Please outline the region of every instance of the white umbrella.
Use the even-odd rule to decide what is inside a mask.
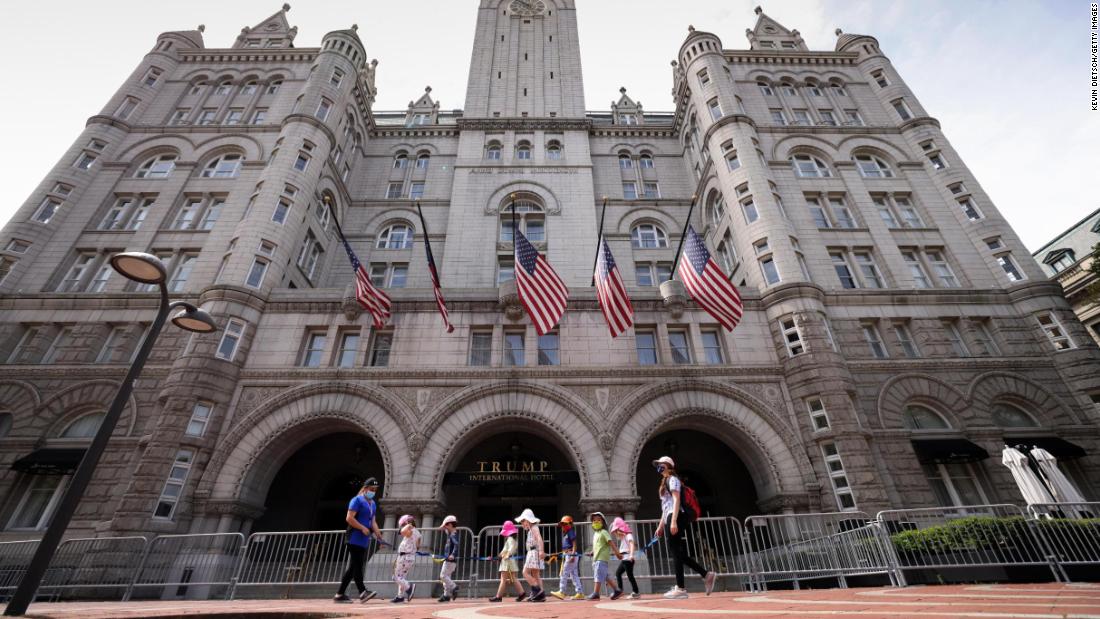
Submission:
[[[1040,469],[1050,484],[1052,492],[1059,503],[1084,503],[1085,499],[1068,478],[1062,472],[1059,468],[1055,457],[1044,449],[1036,447],[1030,452],[1037,462]]]
[[[1008,467],[1028,505],[1050,503],[1055,502],[1054,498],[1044,485],[1028,465],[1028,456],[1013,448],[1006,446],[1002,453],[1002,463]]]

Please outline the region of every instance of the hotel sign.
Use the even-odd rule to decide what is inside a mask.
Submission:
[[[477,468],[471,471],[450,472],[445,475],[444,483],[450,485],[485,485],[499,483],[534,482],[567,483],[579,483],[579,474],[575,471],[564,471],[550,470],[548,461],[542,460],[514,461],[487,460],[476,462]]]

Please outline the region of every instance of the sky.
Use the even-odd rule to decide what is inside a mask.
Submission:
[[[1099,207],[1093,176],[1100,162],[1100,113],[1089,110],[1089,2],[1085,0],[762,0],[577,0],[587,109],[607,112],[621,85],[649,111],[671,110],[671,62],[691,25],[719,35],[725,48],[746,49],[745,29],[754,26],[756,5],[785,26],[800,31],[811,50],[834,50],[836,29],[875,36],[886,54],[995,203],[1029,248],[1036,249]],[[9,147],[0,150],[0,222],[10,218],[81,131],[88,116],[95,115],[154,44],[157,33],[204,26],[207,47],[230,47],[241,27],[255,25],[280,8],[279,0],[191,0],[180,2],[62,0],[20,4],[7,10],[0,48],[9,93],[0,99],[0,131]],[[444,110],[463,107],[478,2],[474,0],[314,0],[292,3],[289,22],[299,27],[297,47],[317,46],[324,33],[357,24],[369,56],[378,59],[376,110],[403,109],[429,85]]]

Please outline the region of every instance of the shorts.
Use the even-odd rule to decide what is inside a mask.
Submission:
[[[594,574],[594,583],[598,585],[609,579],[609,566],[607,561],[602,561],[598,560],[593,562]]]

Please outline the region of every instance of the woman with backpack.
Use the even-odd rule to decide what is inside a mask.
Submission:
[[[687,540],[691,523],[699,516],[698,503],[694,496],[694,492],[683,484],[676,473],[674,461],[667,455],[652,462],[661,476],[659,492],[662,510],[661,521],[656,531],[656,536],[661,537],[666,530],[669,549],[673,557],[676,584],[663,596],[667,599],[687,599],[688,595],[684,586],[684,565],[695,571],[703,578],[706,596],[712,592],[716,578],[715,572],[705,570],[698,562],[688,555]]]

